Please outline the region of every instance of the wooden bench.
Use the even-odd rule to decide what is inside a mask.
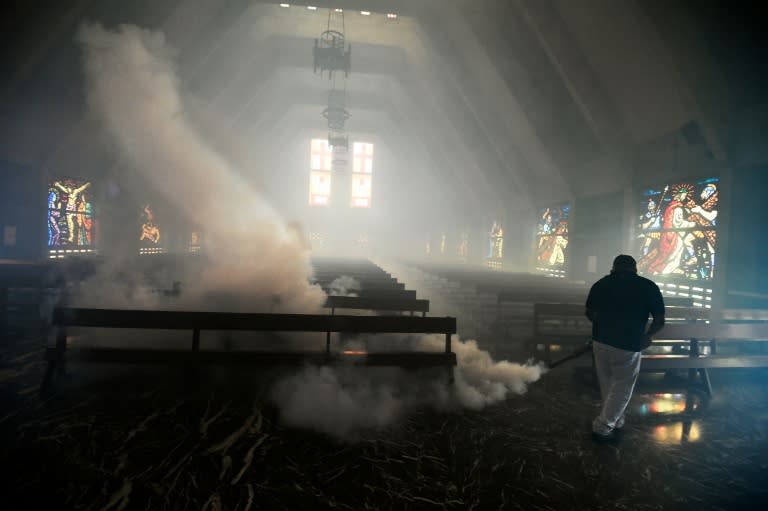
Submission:
[[[755,342],[768,342],[768,323],[739,324],[694,322],[690,323],[667,324],[654,341],[654,345],[669,340],[680,340],[689,342],[690,350],[688,355],[656,355],[644,354],[640,371],[665,371],[679,369],[688,369],[689,384],[692,388],[701,387],[708,395],[712,395],[712,388],[708,372],[709,368],[768,368],[768,355],[736,354],[724,355],[718,354],[718,347],[730,343]],[[701,342],[710,342],[712,346],[711,354],[702,357],[700,346]]]
[[[585,305],[580,303],[534,303],[534,342],[540,344],[573,344],[580,345],[591,338],[592,324],[585,315]],[[709,322],[711,313],[709,309],[702,308],[672,307],[665,307],[665,315],[666,325],[682,323],[686,324],[704,322]],[[660,335],[665,335],[663,331]]]
[[[687,297],[674,297],[666,296],[663,298],[665,306],[670,307],[679,307],[694,308],[694,302],[693,298]]]
[[[591,339],[591,322],[585,317],[585,308],[584,304],[568,303],[533,303],[533,336],[531,342],[531,351],[535,351],[539,345],[544,347],[544,362],[551,363],[551,349],[553,345],[580,347],[589,343]]]
[[[382,281],[356,281],[357,286],[354,288],[350,288],[350,291],[359,291],[360,289],[377,290],[382,289],[405,290],[405,283],[397,282],[394,278],[390,280]],[[331,285],[334,281],[313,281],[312,283],[320,286],[324,291],[332,291]]]
[[[707,369],[716,367],[743,368],[768,367],[768,355],[734,354],[718,354],[719,347],[733,343],[755,342],[768,343],[768,322],[733,323],[711,320],[711,310],[702,308],[668,307],[665,311],[666,321],[665,327],[655,336],[652,346],[643,354],[641,372],[658,372],[676,370],[688,370],[689,382],[692,388],[700,387],[711,395],[712,389]],[[534,307],[534,345],[545,345],[545,361],[551,362],[551,345],[567,345],[582,347],[591,341],[591,324],[584,314],[585,306],[580,304],[536,303]],[[687,354],[654,354],[650,352],[659,347],[668,345],[686,348]],[[709,354],[703,352],[702,343],[710,344]]]
[[[399,299],[387,298],[348,296],[332,296],[327,297],[324,307],[331,309],[331,314],[335,314],[336,309],[364,310],[375,311],[398,312],[409,312],[412,317],[417,311],[424,317],[429,310],[429,301],[422,299],[403,300]]]
[[[319,280],[333,280],[342,277],[349,277],[358,280],[390,280],[394,278],[392,275],[382,270],[373,272],[371,271],[346,271],[342,270],[326,271],[318,271],[316,269],[310,277]]]
[[[185,330],[193,332],[189,351],[175,350],[89,347],[71,350],[78,360],[90,362],[145,363],[180,365],[186,366],[206,364],[285,365],[309,362],[323,364],[350,359],[342,354],[332,354],[330,348],[330,336],[332,332],[349,333],[437,333],[445,335],[445,352],[400,352],[368,353],[353,362],[368,365],[399,365],[407,367],[444,366],[449,369],[449,381],[453,378],[452,368],[456,365],[456,358],[451,348],[451,338],[456,332],[456,319],[451,317],[362,316],[240,313],[55,308],[53,314],[52,323],[56,330],[55,346],[46,349],[47,370],[41,391],[44,395],[52,388],[54,377],[63,374],[66,361],[68,327],[78,327]],[[215,351],[200,349],[200,331],[326,332],[326,348],[324,352]]]

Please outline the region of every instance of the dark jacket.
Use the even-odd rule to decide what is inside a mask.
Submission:
[[[629,351],[641,351],[646,345],[646,331],[649,315],[660,318],[664,316],[664,302],[658,286],[650,280],[628,271],[617,271],[600,279],[591,287],[586,303],[587,315],[592,321],[592,338],[596,341]]]

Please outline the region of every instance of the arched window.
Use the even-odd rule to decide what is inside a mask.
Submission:
[[[353,147],[353,165],[351,195],[351,207],[367,208],[371,207],[372,186],[373,144],[361,142],[354,142]]]
[[[310,150],[310,164],[309,205],[328,205],[330,200],[331,186],[332,151],[327,139],[311,139]]]

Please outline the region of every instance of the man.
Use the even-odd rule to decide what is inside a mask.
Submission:
[[[640,369],[641,351],[651,345],[652,337],[664,327],[664,303],[658,286],[650,280],[637,275],[636,261],[630,255],[619,255],[614,260],[610,275],[603,277],[592,286],[586,302],[586,315],[592,323],[593,352],[602,398],[602,409],[592,423],[593,439],[600,441],[616,439],[616,431],[623,427],[625,419],[624,414],[631,397]],[[646,332],[649,313],[654,319]]]

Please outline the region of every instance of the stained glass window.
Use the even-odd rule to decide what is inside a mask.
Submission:
[[[47,219],[48,245],[50,257],[63,257],[67,254],[90,252],[95,248],[94,210],[90,182],[71,179],[64,179],[50,183],[48,187],[47,212]]]
[[[331,172],[324,172],[312,171],[310,177],[310,196],[309,201],[310,205],[327,205],[329,201],[330,195]]]
[[[544,208],[539,211],[539,218],[537,223],[536,244],[536,269],[556,276],[565,276],[565,266],[568,254],[570,205],[566,204],[558,206]]]
[[[332,164],[332,150],[328,143],[328,139],[311,139],[311,170],[321,170],[330,171]]]
[[[188,246],[188,252],[194,254],[199,254],[201,250],[201,232],[197,229],[193,229],[190,233],[189,241]]]
[[[332,150],[328,143],[328,139],[312,139],[310,145],[310,164],[309,205],[327,205],[330,199],[331,185]]]
[[[140,254],[154,254],[166,252],[163,246],[164,240],[154,212],[149,204],[145,203],[142,208],[141,215],[141,226],[139,236],[140,248],[139,250]]]
[[[373,143],[354,142],[353,147],[353,165],[351,193],[351,207],[371,208],[372,186],[373,154]]]
[[[703,281],[712,279],[714,275],[717,244],[717,228],[722,219],[718,216],[719,178],[708,178],[696,181],[672,183],[647,189],[643,193],[636,225],[637,233],[638,272],[650,276],[658,276]]]

